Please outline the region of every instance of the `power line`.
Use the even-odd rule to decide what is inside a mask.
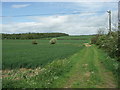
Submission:
[[[20,15],[8,16],[0,16],[0,17],[4,17],[2,18],[7,17],[22,17],[31,16],[35,16],[48,15],[59,15],[57,14],[61,15],[72,14],[76,14],[89,13],[105,13],[107,11],[97,11],[95,12],[78,12],[66,13],[49,13],[37,14],[25,15]]]

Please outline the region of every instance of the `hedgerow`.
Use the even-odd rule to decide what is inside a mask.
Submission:
[[[118,58],[119,57],[118,54],[118,49],[119,51],[118,47],[119,49],[118,44],[118,32],[112,32],[111,35],[106,35],[108,34],[104,35],[96,35],[96,37],[94,37],[91,39],[91,43],[94,44],[96,44],[99,48],[103,48],[104,50],[108,52],[111,57]]]
[[[120,54],[119,56],[120,52],[120,47],[119,49],[120,43],[119,45],[120,38],[119,40],[120,32],[118,31],[114,32],[111,32],[111,34],[101,35],[97,35],[91,39],[91,43],[94,44],[95,44],[100,48],[107,52],[111,58],[116,59],[114,61],[108,60],[107,64],[105,61],[107,67],[111,66],[112,69],[113,67],[112,66],[116,65],[117,66],[115,70],[111,70],[113,71],[113,74],[114,72],[117,78],[118,82],[118,84],[119,84],[120,84]],[[119,85],[118,86],[120,86],[120,85]]]

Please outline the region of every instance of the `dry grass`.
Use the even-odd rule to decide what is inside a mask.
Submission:
[[[86,47],[90,47],[93,46],[88,43],[84,43],[84,44]]]

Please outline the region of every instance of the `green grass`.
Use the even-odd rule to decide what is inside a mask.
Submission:
[[[68,36],[56,37],[59,39],[75,39],[86,40],[92,38],[90,37],[94,37],[91,35],[83,35],[79,36]]]
[[[38,44],[39,45],[34,45],[32,44],[32,40],[3,40],[3,49],[2,47],[3,53],[2,58],[3,60],[2,65],[3,69],[7,69],[22,68],[22,67],[25,68],[34,68],[39,66],[42,67],[47,64],[53,61],[54,60],[62,59],[67,58],[72,55],[78,51],[79,51],[80,48],[82,48],[82,43],[86,42],[87,41],[75,40],[59,40],[58,39],[57,44],[51,45],[49,44],[49,40],[37,40]]]
[[[106,54],[100,50],[99,50],[94,46],[90,47],[85,47],[73,55],[66,59],[55,60],[41,68],[21,70],[19,69],[7,71],[3,72],[3,75],[8,76],[3,78],[3,88],[42,88],[81,88],[114,88],[117,86],[115,81],[114,76],[111,70],[105,68],[103,63],[100,62],[103,60],[99,59],[102,57],[99,55],[104,54]],[[102,58],[105,63],[106,63],[105,61],[107,57],[106,55],[104,58]],[[85,64],[88,64],[86,67]],[[112,68],[114,68],[113,66]]]
[[[65,76],[64,75],[64,74],[69,72],[76,62],[77,61],[73,61],[73,60],[76,56],[76,54],[73,55],[66,59],[55,60],[50,63],[46,65],[42,68],[28,69],[24,70],[18,69],[9,70],[5,70],[5,73],[3,70],[3,75],[8,76],[3,78],[3,88],[24,88],[22,87],[27,88],[43,88],[56,87],[56,83],[58,83],[58,79]],[[31,76],[32,75],[34,76]]]
[[[91,37],[95,36],[93,35],[79,35],[81,36],[77,35],[79,36],[67,36],[55,37],[59,40],[87,40],[87,41],[91,39]],[[51,39],[51,37],[49,38],[42,38],[40,39],[46,40]]]
[[[71,72],[66,73],[63,77],[59,78],[57,82],[55,83],[54,87],[57,87],[64,88],[62,87],[66,88],[64,87],[71,88],[116,88],[117,86],[117,80],[115,80],[115,75],[112,71],[111,69],[105,67],[108,67],[102,63],[100,62],[103,62],[107,64],[108,62],[110,65],[111,61],[106,62],[106,59],[108,55],[106,55],[106,53],[98,49],[94,46],[92,47],[85,48],[78,53],[77,53],[75,57],[71,58],[72,60],[70,61],[74,62],[74,64],[70,71]],[[88,64],[88,66],[83,66],[86,64]],[[114,66],[109,66],[112,68],[114,68]],[[104,56],[101,56],[101,54],[104,55]],[[100,58],[102,57],[102,61]],[[111,60],[111,58],[108,59]]]
[[[104,88],[117,87],[114,73],[117,68],[117,63],[104,52],[96,47],[97,46],[85,47],[84,48],[83,43],[87,43],[91,41],[89,36],[83,37],[74,36],[74,37],[71,36],[66,38],[69,38],[69,40],[59,40],[58,39],[57,44],[51,45],[49,44],[49,40],[37,40],[38,44],[39,45],[32,45],[32,40],[3,40],[3,69],[4,69],[2,74],[3,76],[3,85],[2,83],[3,88],[67,88]],[[71,40],[72,37],[72,39],[77,38],[85,38],[87,39],[75,40]],[[63,38],[65,39],[66,37],[59,37],[59,38]]]

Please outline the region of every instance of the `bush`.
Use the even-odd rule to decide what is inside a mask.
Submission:
[[[56,38],[52,38],[49,42],[51,43],[49,44],[56,44],[57,40]]]
[[[98,38],[96,43],[93,43],[99,46],[97,47],[102,48],[104,49],[104,50],[108,52],[111,57],[118,57],[118,33],[116,32],[112,32],[111,35],[103,35]]]
[[[39,44],[35,41],[32,41],[32,44]]]
[[[94,36],[96,37],[91,38],[91,44],[96,44],[97,41],[99,37],[99,35]]]

